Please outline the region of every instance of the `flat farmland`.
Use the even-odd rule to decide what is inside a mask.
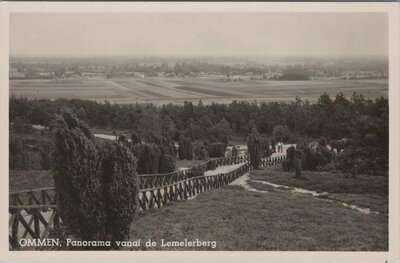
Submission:
[[[156,104],[175,103],[182,103],[186,101],[196,102],[201,99],[206,104],[214,102],[229,103],[234,100],[259,101],[284,101],[293,100],[297,95],[314,102],[324,91],[333,96],[342,91],[348,97],[356,92],[368,98],[375,98],[381,96],[388,98],[388,79],[356,80],[325,80],[291,81],[254,80],[232,81],[222,80],[218,77],[171,78],[158,77],[144,78],[114,78],[110,79],[104,78],[62,79],[56,80],[10,80],[10,95],[23,96],[29,98],[43,98],[48,99],[69,98],[93,100],[101,102],[107,100],[113,103],[152,103]]]

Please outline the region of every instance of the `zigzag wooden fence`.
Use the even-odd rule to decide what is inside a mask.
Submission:
[[[229,172],[215,175],[205,175],[194,177],[190,177],[191,173],[189,168],[185,174],[177,172],[169,174],[164,174],[164,178],[160,175],[140,175],[144,178],[140,186],[151,186],[141,188],[139,195],[139,210],[147,210],[164,206],[172,202],[189,199],[203,192],[223,187],[253,168],[248,164],[246,155],[238,157],[231,157],[212,160],[201,165],[208,165],[205,170],[208,168],[242,163],[244,164]],[[57,209],[57,200],[54,187],[45,188],[21,191],[10,193],[9,220],[9,240],[10,248],[18,248],[20,238],[45,238],[48,234],[50,229],[60,224],[61,220]],[[263,158],[260,166],[263,167],[282,163],[286,156]]]
[[[186,170],[176,171],[171,173],[161,174],[155,174],[139,175],[139,183],[140,189],[153,188],[168,185],[194,177],[195,169],[200,169],[204,171],[213,170],[218,167],[223,166],[243,163],[248,160],[248,155],[240,155],[240,156],[220,158],[216,159],[212,159],[205,162],[199,165]]]

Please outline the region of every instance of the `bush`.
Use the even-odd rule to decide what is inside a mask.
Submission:
[[[283,163],[282,161],[282,167],[284,171],[289,171],[293,169],[294,167],[294,161],[296,149],[293,145],[286,150],[286,159]]]
[[[298,143],[297,149],[292,146],[287,149],[287,163],[281,163],[284,170],[288,171],[295,167],[294,159],[297,157],[302,163],[302,170],[315,170],[320,169],[325,166],[332,162],[333,158],[333,153],[326,147],[322,146],[319,144],[314,144],[314,146],[308,146],[311,144],[302,143]]]
[[[174,171],[175,169],[175,158],[168,154],[163,154],[161,158],[159,167],[158,172],[159,173],[169,173]]]
[[[134,132],[132,132],[131,136],[131,140],[133,144],[140,144],[141,142],[140,138],[138,134]]]
[[[105,205],[106,216],[105,225],[105,232],[108,239],[109,238],[115,246],[115,241],[129,239],[130,230],[130,226],[133,220],[138,207],[138,196],[139,190],[138,177],[136,171],[136,159],[126,147],[122,147],[114,143],[109,143],[109,146],[102,149],[102,171],[103,181],[102,183],[105,187],[105,192],[103,198]]]
[[[233,157],[238,156],[238,151],[236,147],[234,146],[233,145],[232,151],[232,155]]]
[[[276,125],[273,129],[273,136],[276,141],[286,142],[288,141],[290,137],[290,133],[289,129],[285,124],[284,126],[280,125]]]
[[[99,152],[93,140],[93,137],[85,123],[80,122],[74,115],[68,113],[64,113],[56,119],[54,137],[55,146],[54,161],[54,178],[56,191],[59,196],[60,215],[72,234],[87,240],[103,240],[106,238],[104,228],[104,224],[106,219],[104,202],[102,202],[101,183],[102,178]]]
[[[217,167],[216,163],[213,161],[211,160],[207,162],[207,167],[205,168],[209,171],[210,170],[215,170]]]
[[[179,159],[182,160],[186,159],[188,160],[192,160],[193,158],[193,148],[192,143],[190,138],[181,138],[179,144],[178,151]]]
[[[162,154],[160,149],[158,145],[152,144],[136,144],[130,147],[132,151],[134,156],[138,159],[137,170],[139,174],[154,174],[158,173],[159,165]]]
[[[124,134],[120,134],[120,136],[118,138],[118,142],[123,143],[121,144],[126,144],[128,141],[127,136]]]
[[[226,147],[227,149],[226,144],[219,142],[215,143],[211,143],[209,146],[208,144],[208,152],[210,157],[212,158],[216,158],[225,157]]]
[[[204,175],[205,171],[205,169],[201,166],[197,165],[199,166],[193,166],[195,167],[191,168],[191,173],[189,173],[189,178],[197,177],[200,176]]]
[[[208,151],[204,148],[200,150],[199,160],[207,160],[209,158],[209,154]]]
[[[252,168],[257,169],[261,163],[262,149],[261,141],[258,135],[259,134],[251,134],[248,138],[247,146],[248,148],[248,152],[250,156],[250,164],[254,167]]]
[[[302,167],[302,160],[296,156],[294,160],[295,176],[296,178],[300,178],[301,177]]]
[[[94,140],[93,135],[87,125],[71,113],[63,112],[55,121],[53,128],[53,133],[55,149],[54,154],[54,178],[61,218],[71,234],[84,240],[123,240],[129,238],[129,227],[137,209],[138,187],[136,169],[136,160],[126,147],[110,141],[99,142]]]

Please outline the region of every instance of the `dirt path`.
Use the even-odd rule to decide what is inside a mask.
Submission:
[[[381,214],[376,211],[371,211],[370,208],[365,208],[354,205],[349,204],[328,198],[329,192],[324,192],[318,193],[318,192],[305,189],[301,188],[289,187],[290,186],[280,185],[276,184],[265,181],[258,180],[254,180],[250,178],[249,174],[248,172],[231,183],[229,184],[232,185],[241,186],[244,190],[253,192],[266,193],[270,192],[266,190],[259,190],[251,186],[248,182],[251,182],[263,184],[274,187],[274,191],[288,192],[292,194],[307,194],[312,196],[318,198],[317,200],[328,200],[332,202],[338,203],[344,206],[365,214]],[[325,197],[320,199],[317,197]]]

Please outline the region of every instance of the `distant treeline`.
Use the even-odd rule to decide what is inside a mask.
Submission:
[[[314,138],[340,139],[353,136],[359,122],[368,122],[364,130],[367,134],[370,128],[377,128],[373,132],[380,136],[387,136],[388,128],[388,100],[382,97],[375,100],[366,99],[361,95],[355,94],[348,100],[342,93],[338,93],[334,99],[326,94],[321,95],[316,103],[312,104],[308,101],[297,98],[292,102],[239,102],[235,101],[230,104],[218,104],[204,105],[200,100],[196,106],[190,102],[186,102],[182,105],[171,104],[160,106],[156,106],[149,104],[140,104],[122,105],[81,100],[58,99],[53,101],[45,99],[35,100],[14,97],[10,97],[10,122],[17,122],[22,119],[28,123],[48,126],[56,113],[65,108],[71,109],[79,118],[95,128],[124,129],[132,131],[144,136],[150,132],[156,135],[166,135],[174,139],[177,133],[185,133],[193,139],[208,137],[219,137],[230,134],[247,136],[254,126],[259,133],[272,134],[274,127],[278,125],[287,126],[291,133]]]
[[[182,76],[187,75],[203,73],[207,74],[230,75],[243,75],[250,74],[261,75],[275,73],[280,73],[278,78],[276,75],[274,78],[287,80],[302,80],[310,77],[323,75],[327,77],[340,76],[349,71],[370,71],[379,72],[383,74],[388,72],[388,63],[386,58],[371,58],[367,59],[355,58],[350,59],[346,58],[331,59],[327,58],[300,59],[288,60],[259,62],[246,60],[227,63],[222,61],[209,61],[190,59],[186,60],[170,59],[147,60],[141,61],[137,59],[84,59],[55,59],[54,63],[47,63],[53,60],[49,59],[38,59],[30,61],[29,59],[23,60],[11,59],[10,66],[23,73],[33,75],[42,71],[47,72],[53,72],[55,76],[59,77],[68,72],[79,75],[83,72],[93,72],[106,74],[110,77],[122,72],[140,72],[150,76],[160,73],[173,74]]]
[[[200,100],[196,106],[190,102],[186,102],[182,105],[171,104],[160,106],[145,104],[117,105],[106,102],[102,104],[92,101],[59,99],[54,101],[42,99],[38,100],[29,100],[25,98],[10,97],[10,127],[13,132],[20,133],[31,124],[50,125],[55,116],[65,109],[72,110],[78,117],[94,128],[102,128],[114,130],[123,130],[136,134],[145,141],[152,143],[155,137],[164,137],[178,142],[187,137],[192,141],[215,142],[222,142],[226,146],[233,135],[244,137],[255,131],[271,140],[296,143],[323,139],[339,152],[344,149],[343,167],[347,170],[351,168],[356,161],[365,173],[387,174],[388,162],[388,143],[389,119],[388,100],[381,97],[374,100],[366,99],[361,95],[355,94],[349,99],[339,92],[333,99],[325,93],[314,104],[299,98],[292,102],[233,102],[229,104],[218,104],[204,105]]]

